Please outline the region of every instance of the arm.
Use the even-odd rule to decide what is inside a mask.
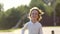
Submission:
[[[39,34],[43,34],[42,29],[42,24],[39,29]]]
[[[22,30],[21,34],[24,34],[25,29],[27,29],[28,24],[26,23],[22,29]]]

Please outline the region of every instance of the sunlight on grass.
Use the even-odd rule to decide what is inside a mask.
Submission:
[[[21,28],[16,28],[18,29],[12,29],[4,30],[0,30],[0,32],[12,32],[12,31],[20,29]]]
[[[16,30],[20,30],[22,28],[15,28],[17,29],[12,29],[4,30],[0,30],[0,32],[12,32]],[[43,28],[53,28],[51,27],[56,28],[60,28],[60,26],[43,26]]]
[[[60,26],[42,26],[45,27],[60,27]]]

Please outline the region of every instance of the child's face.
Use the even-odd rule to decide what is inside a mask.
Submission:
[[[33,10],[31,13],[31,19],[33,20],[37,20],[38,18],[38,11],[37,10]]]

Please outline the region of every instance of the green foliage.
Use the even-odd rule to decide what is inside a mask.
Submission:
[[[40,9],[44,9],[44,3],[40,0],[31,0],[30,5],[29,4],[30,8],[35,7],[39,7]]]
[[[30,7],[39,7],[42,11],[46,11],[46,13],[50,16],[53,10],[54,9],[50,6],[45,5],[47,6],[43,5],[46,4],[41,0],[31,0]]]
[[[58,3],[55,10],[56,10],[56,16],[60,17],[60,3]]]
[[[0,11],[3,11],[3,4],[0,3]]]
[[[0,12],[0,29],[7,29],[11,28],[16,25],[19,20],[22,20],[22,17],[26,18],[25,17],[24,15],[28,14],[29,10],[29,7],[25,5],[26,6],[22,5],[20,6],[16,7],[18,8],[14,8],[14,7],[9,9],[5,12]],[[25,22],[25,21],[24,20],[24,22]]]
[[[23,23],[26,23],[28,21],[27,16],[30,8],[29,7],[25,5],[26,6],[22,5],[20,7],[19,5],[16,9],[19,11],[20,11],[21,20],[20,18],[21,22],[22,21],[19,26],[22,27]]]
[[[16,25],[17,21],[18,22],[20,18],[20,13],[17,9],[13,8],[12,8],[6,11],[7,16],[8,15],[6,19],[7,20],[6,25],[6,27],[10,28]]]
[[[27,13],[29,12],[29,7],[25,5],[20,5],[22,6],[19,6],[16,8],[19,12],[20,10],[20,15],[22,16]]]
[[[50,6],[45,6],[45,10],[48,15],[51,16],[53,11],[53,8]]]
[[[0,12],[0,29],[4,29],[3,28],[5,25],[6,20],[6,16],[4,12]]]

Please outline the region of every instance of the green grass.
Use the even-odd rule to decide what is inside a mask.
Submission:
[[[16,29],[12,29],[4,30],[0,30],[0,32],[11,32],[15,30],[21,29],[22,28],[18,28]],[[60,28],[60,26],[42,26],[45,27],[49,27],[47,28],[51,27],[55,27]]]
[[[45,27],[60,27],[60,26],[42,26]]]
[[[19,29],[21,28],[16,28],[18,29],[12,29],[4,30],[0,30],[0,32],[11,32],[15,30]]]
[[[0,30],[0,32],[12,32],[14,30]]]

